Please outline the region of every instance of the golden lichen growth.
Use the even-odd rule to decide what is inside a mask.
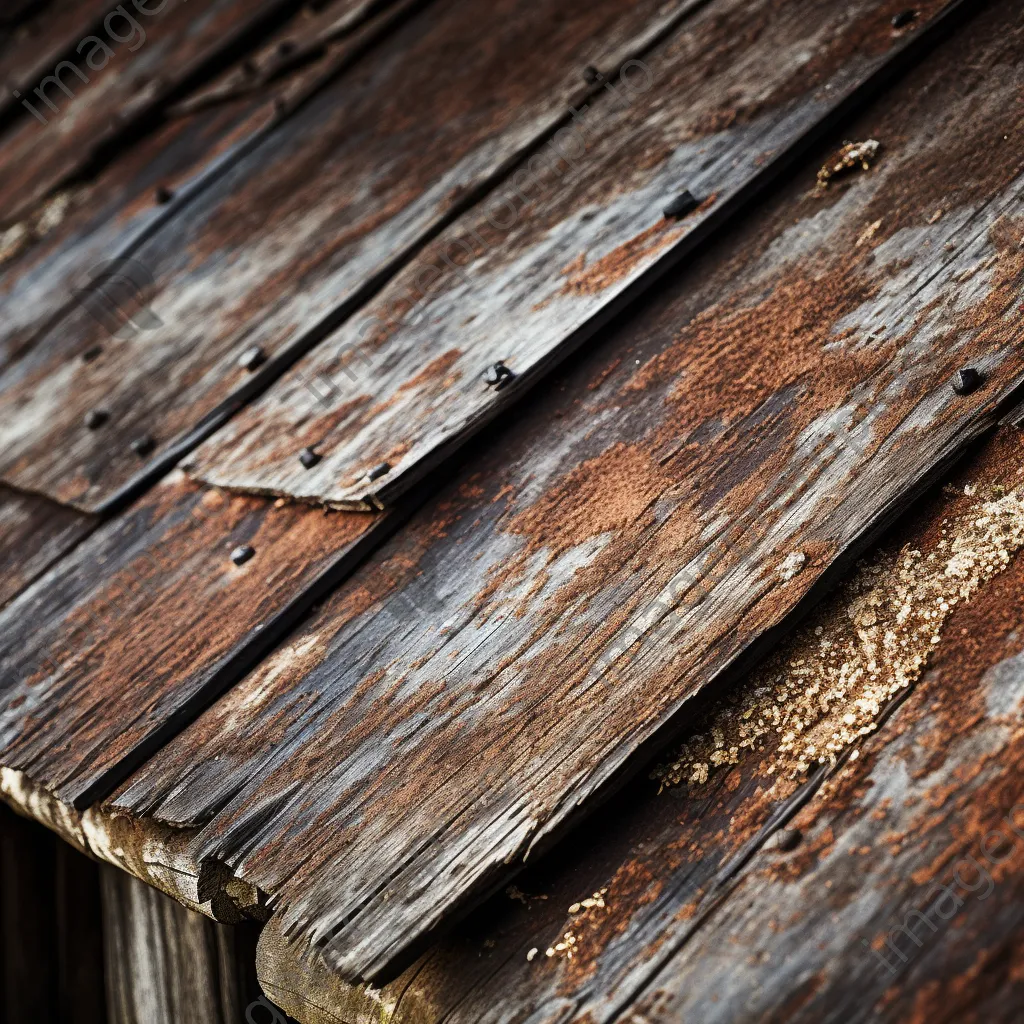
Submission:
[[[928,553],[907,547],[897,555],[883,550],[859,565],[855,575],[795,635],[786,647],[745,682],[727,702],[710,713],[696,733],[685,741],[674,760],[651,773],[663,785],[704,784],[716,767],[737,763],[742,749],[764,752],[763,769],[767,774],[796,780],[820,763],[834,764],[839,753],[875,729],[881,712],[892,697],[918,679],[939,640],[944,623],[958,603],[969,601],[981,585],[1005,568],[1024,543],[1024,498],[995,487],[987,498],[953,522],[943,521],[941,537]],[[964,494],[975,497],[976,488],[966,487]]]
[[[872,138],[860,143],[845,143],[835,156],[829,159],[818,172],[817,177],[818,189],[826,189],[831,181],[858,168],[866,171],[870,169],[870,162],[876,157],[881,144]]]

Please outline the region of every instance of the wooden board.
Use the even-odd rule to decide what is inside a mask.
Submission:
[[[816,653],[829,643],[844,656],[858,646],[851,625],[870,595],[901,594],[900,553],[921,551],[915,566],[929,566],[933,553],[943,574],[950,555],[938,547],[989,514],[995,496],[1019,488],[1024,466],[1024,436],[1005,429],[909,516],[774,655],[726,696],[706,704],[697,729],[684,740],[683,783],[660,790],[658,779],[638,778],[589,821],[381,990],[345,985],[300,936],[289,941],[275,918],[263,929],[258,957],[262,985],[291,1013],[307,1024],[387,1020],[392,1024],[507,1024],[573,1021],[805,1021],[915,1020],[913,999],[923,999],[928,1020],[1014,1020],[1020,989],[1011,972],[1020,955],[1006,946],[1021,922],[1016,907],[999,920],[958,921],[934,936],[921,924],[929,949],[895,976],[858,940],[875,940],[901,886],[889,891],[894,873],[907,883],[943,838],[934,827],[943,821],[960,836],[975,823],[961,806],[976,795],[988,806],[1009,799],[1019,723],[1007,731],[1005,709],[1020,695],[1021,595],[1024,565],[1019,549],[930,632],[939,634],[923,666],[903,677],[911,657],[882,659],[878,682],[895,690],[891,701],[866,716],[878,733],[844,742],[837,764],[803,768],[781,738],[812,696],[831,690]],[[793,687],[778,709],[786,719],[728,757],[746,709],[775,699],[782,678]],[[673,988],[696,993],[657,1012],[629,1012],[661,973]],[[687,781],[693,763],[715,747],[714,728],[721,730],[723,759],[703,781]],[[997,785],[993,771],[974,772],[978,752],[995,739],[1007,761]],[[1014,902],[1022,869],[1010,860],[998,891],[1001,902]],[[808,722],[820,733],[823,721],[839,727],[848,707],[840,700]],[[873,635],[885,634],[899,613],[900,597],[881,606]],[[1024,510],[1018,502],[1006,519],[1021,544]],[[915,602],[916,621],[898,632],[903,640],[916,631],[924,606]],[[800,832],[793,849],[780,849],[780,837]],[[552,950],[569,931],[572,951]],[[863,659],[874,636],[868,634],[855,658]],[[915,951],[906,934],[897,936],[904,950]],[[602,890],[601,904],[579,904]],[[831,842],[825,830],[838,820]]]
[[[454,448],[510,404],[660,274],[716,230],[748,199],[787,166],[799,149],[825,130],[834,116],[877,86],[879,69],[908,59],[935,26],[928,21],[943,5],[926,3],[919,20],[900,32],[891,27],[893,3],[865,0],[836,9],[810,0],[787,5],[721,0],[705,7],[626,75],[627,83],[596,94],[580,117],[583,128],[570,128],[434,242],[377,297],[196,455],[191,471],[204,480],[260,493],[281,493],[343,507],[379,507],[390,502]],[[662,211],[686,188],[701,204],[682,219],[666,219]],[[499,390],[484,383],[485,369],[500,359],[517,377]],[[302,446],[314,446],[324,459],[310,472],[297,458]],[[558,151],[568,155],[574,169],[559,160]]]
[[[20,116],[3,137],[3,158],[0,162],[0,208],[5,226],[18,220],[54,189],[88,165],[96,154],[118,137],[137,132],[143,119],[159,104],[196,81],[202,81],[229,53],[265,32],[274,19],[283,17],[288,0],[172,0],[142,4],[152,13],[143,13],[135,6],[129,6],[127,17],[115,12],[119,5],[108,6],[97,34],[76,39],[58,76],[54,64],[22,91]]]
[[[83,807],[110,789],[222,689],[253,665],[325,590],[335,585],[384,525],[384,518],[357,514],[326,516],[320,511],[210,492],[172,474],[131,510],[102,527],[0,614],[0,766],[23,772],[74,807]],[[252,559],[239,567],[232,560],[231,551],[242,544],[256,549]]]
[[[677,0],[665,12],[662,0],[584,2],[505,0],[487,10],[486,46],[481,45],[481,9],[470,0],[441,0],[422,9],[281,123],[127,254],[144,272],[134,271],[134,295],[115,295],[113,314],[149,309],[157,319],[110,339],[92,303],[78,304],[38,339],[16,364],[0,374],[0,474],[7,481],[89,510],[108,506],[173,463],[182,452],[212,431],[361,302],[430,234],[457,215],[513,161],[565,118],[565,103],[586,92],[581,69],[590,61],[614,68],[658,29],[705,0]],[[82,418],[98,404],[111,413],[107,428],[94,437],[83,432]],[[259,344],[270,361],[255,375],[238,367],[239,355]],[[129,446],[144,435],[156,442],[152,454],[141,459]],[[101,343],[103,356],[83,365],[78,356]]]
[[[0,609],[9,602],[95,527],[96,522],[93,518],[55,504],[45,499],[19,494],[0,486]]]
[[[177,1024],[182,1021],[195,1021],[204,1024],[235,1024],[246,1019],[246,1011],[262,997],[254,972],[256,926],[234,928],[209,921],[112,866],[102,867],[103,917],[109,1024]],[[267,1012],[252,1009],[252,1020],[265,1019]]]
[[[319,948],[343,980],[387,978],[430,931],[507,879],[522,856],[562,834],[691,718],[690,701],[712,682],[723,686],[844,569],[925,484],[991,428],[1024,379],[1016,316],[1023,268],[1014,218],[1022,188],[1019,150],[1001,143],[1020,129],[1016,54],[988,36],[977,47],[989,57],[963,70],[958,39],[845,133],[884,140],[885,154],[875,167],[816,191],[816,171],[826,153],[798,167],[786,189],[630,319],[608,333],[569,374],[470,454],[465,471],[341,588],[307,626],[154,758],[111,803],[115,809],[201,829],[193,847],[196,858],[220,862],[270,896],[286,932]],[[965,365],[985,374],[983,388],[957,395],[950,380]],[[963,76],[992,65],[985,89],[959,91]]]
[[[302,41],[311,20],[300,13],[272,34],[267,44],[267,75],[251,74],[248,69],[254,57],[240,54],[208,89],[241,76],[249,86],[235,98],[225,96],[216,104],[204,102],[165,118],[149,132],[133,132],[103,166],[44,201],[4,235],[0,250],[0,294],[3,298],[5,316],[0,328],[0,368],[16,362],[51,327],[81,302],[80,293],[107,261],[130,256],[137,246],[258,141],[260,135],[285,118],[306,97],[341,72],[403,15],[403,4],[384,4],[383,10],[365,18],[367,3],[338,0],[323,7],[319,16],[341,22],[329,50],[319,57],[280,69],[271,56],[297,36]],[[202,98],[206,90],[200,86],[180,103]],[[161,204],[160,188],[173,197]]]

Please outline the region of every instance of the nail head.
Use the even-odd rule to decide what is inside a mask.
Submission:
[[[893,16],[891,23],[894,29],[898,29],[906,27],[917,18],[917,11],[913,9],[906,9]]]
[[[155,199],[158,204],[163,205],[171,202],[174,197],[173,191],[164,185],[159,185],[155,190]]]
[[[515,378],[515,373],[501,361],[496,361],[487,368],[484,374],[484,382],[488,387],[492,387],[497,391],[502,389]]]
[[[81,354],[82,362],[88,363],[93,361],[101,355],[103,350],[101,345],[94,345]]]
[[[391,468],[390,464],[386,462],[383,462],[372,469],[371,469],[367,475],[368,480],[373,481],[385,475],[390,472]]]
[[[968,367],[957,371],[954,375],[951,384],[955,393],[964,396],[971,394],[979,388],[983,382],[982,376],[976,369]]]
[[[307,447],[302,450],[299,457],[301,465],[307,470],[313,468],[322,460],[322,456],[312,449]]]
[[[100,429],[109,419],[109,415],[106,411],[98,409],[93,409],[88,412],[85,417],[85,425],[87,429],[92,430]]]
[[[250,372],[254,371],[266,361],[266,355],[260,346],[253,346],[242,353],[238,360],[238,365],[242,368]]]
[[[675,219],[683,217],[694,211],[700,205],[700,201],[687,189],[682,192],[674,199],[670,203],[663,211],[666,219]]]
[[[131,442],[131,450],[140,457],[144,457],[152,453],[156,446],[155,440],[151,436],[146,435]]]
[[[231,560],[237,566],[241,566],[250,560],[255,554],[255,549],[248,545],[242,545],[234,549],[231,554]]]
[[[787,828],[780,830],[777,834],[777,848],[784,852],[790,852],[796,848],[802,840],[802,836],[799,830]]]
[[[593,65],[588,65],[584,68],[583,75],[585,81],[589,84],[596,84],[601,81],[603,77],[599,70]]]

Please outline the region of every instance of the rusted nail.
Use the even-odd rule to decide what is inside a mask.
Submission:
[[[93,361],[101,355],[103,350],[101,345],[94,345],[81,354],[82,362],[88,363]]]
[[[390,472],[391,468],[390,464],[386,462],[383,462],[372,469],[371,469],[367,475],[368,480],[373,481],[385,475]]]
[[[307,447],[302,450],[299,457],[302,465],[307,470],[313,468],[322,460],[322,456],[314,451],[312,448]]]
[[[665,219],[674,219],[683,217],[695,210],[700,204],[699,200],[688,190],[683,190],[663,211]]]
[[[242,353],[238,360],[238,365],[242,368],[250,372],[254,371],[266,361],[266,355],[260,346],[253,346]]]
[[[515,373],[500,360],[488,366],[484,374],[484,381],[487,386],[499,391],[503,388],[515,378]]]
[[[242,545],[234,549],[231,554],[231,560],[237,566],[241,566],[250,560],[255,554],[255,549],[248,545]]]
[[[976,370],[972,368],[963,368],[955,373],[952,380],[951,385],[954,391],[959,395],[969,395],[978,389],[983,382],[982,375]]]
[[[159,205],[164,205],[172,201],[174,197],[173,191],[166,186],[160,185],[155,188],[155,200]]]
[[[152,453],[156,446],[155,440],[149,434],[132,441],[130,447],[133,452],[140,457],[144,457]]]
[[[892,17],[891,22],[893,28],[898,29],[904,28],[917,18],[917,11],[913,9],[905,9]]]
[[[778,849],[784,852],[790,852],[796,848],[802,840],[802,836],[799,830],[787,828],[789,829],[783,829],[778,832],[776,841]]]
[[[86,428],[90,430],[96,430],[103,426],[109,419],[109,415],[106,411],[98,409],[93,409],[87,413],[84,420]]]
[[[589,84],[596,84],[603,80],[604,77],[598,69],[593,65],[587,65],[584,69],[583,74],[584,80]]]

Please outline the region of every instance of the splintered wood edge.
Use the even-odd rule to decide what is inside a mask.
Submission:
[[[142,820],[126,814],[112,814],[94,806],[80,813],[20,772],[0,766],[0,797],[18,814],[42,824],[78,850],[92,859],[113,865],[169,896],[189,909],[224,924],[236,924],[247,919],[265,920],[268,914],[265,895],[254,886],[236,878],[222,864],[206,861],[198,864],[187,851],[196,829],[175,829],[148,819]]]

